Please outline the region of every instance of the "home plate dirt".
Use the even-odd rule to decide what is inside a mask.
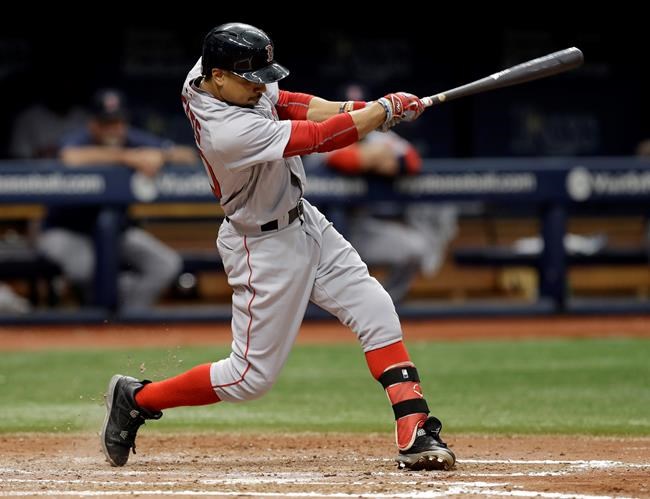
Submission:
[[[87,434],[9,434],[0,436],[0,497],[93,497],[97,496],[180,497],[365,497],[369,498],[503,496],[556,498],[621,497],[650,497],[650,438],[605,438],[562,436],[502,436],[494,437],[447,435],[447,440],[458,456],[456,469],[446,472],[407,472],[398,470],[392,459],[393,445],[390,435],[326,434],[168,434],[143,432],[138,438],[138,451],[124,468],[112,468],[103,460],[97,435]]]

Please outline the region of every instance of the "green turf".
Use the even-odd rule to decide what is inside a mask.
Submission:
[[[444,420],[447,432],[508,433],[572,433],[612,435],[650,435],[650,341],[630,339],[604,339],[599,340],[455,342],[411,343],[409,347],[423,380],[423,387],[432,412]],[[150,425],[160,430],[319,431],[392,431],[392,414],[381,388],[368,374],[362,354],[357,345],[313,346],[295,347],[277,385],[262,399],[242,404],[221,404],[196,408],[180,408],[166,411],[165,418]],[[227,348],[198,348],[133,350],[20,352],[0,354],[0,431],[57,431],[98,429],[104,414],[102,394],[111,375],[116,372],[154,379],[170,376],[196,364],[224,357]]]

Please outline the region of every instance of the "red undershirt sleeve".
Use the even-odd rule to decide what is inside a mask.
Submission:
[[[345,174],[355,174],[361,172],[361,161],[360,148],[358,143],[356,143],[335,151],[334,151],[327,155],[326,162],[331,168]]]
[[[422,159],[418,152],[413,146],[409,145],[408,149],[403,158],[404,166],[407,174],[415,174],[420,173],[422,166]]]
[[[275,106],[280,120],[306,120],[309,105],[314,96],[307,94],[280,90],[278,100]]]
[[[358,131],[349,113],[341,113],[319,123],[305,120],[291,120],[291,134],[284,151],[283,157],[310,154],[316,152],[326,152],[342,148],[359,141]]]

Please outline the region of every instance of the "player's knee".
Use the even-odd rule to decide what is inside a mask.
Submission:
[[[372,320],[359,332],[358,336],[364,350],[377,345],[390,343],[402,339],[402,332],[401,325],[392,300],[387,292],[378,295],[369,305],[368,313]]]
[[[244,382],[242,387],[245,393],[246,400],[250,400],[262,397],[265,394],[272,388],[277,378],[278,373],[276,373],[274,369],[270,369],[266,364],[257,362],[254,356],[248,357],[248,360],[251,364],[247,374],[244,378]]]
[[[91,243],[81,236],[77,236],[67,231],[58,229],[51,229],[42,234],[38,241],[38,247],[41,252],[51,260],[57,263],[62,269],[67,279],[76,285],[85,285],[91,282],[94,276],[95,260],[95,255]]]
[[[261,397],[269,391],[275,383],[275,379],[264,375],[258,374],[253,376],[247,376],[241,387],[241,393],[243,400],[253,400]]]

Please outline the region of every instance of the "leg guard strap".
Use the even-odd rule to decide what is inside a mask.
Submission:
[[[404,382],[419,382],[420,380],[416,367],[411,366],[405,366],[401,367],[398,367],[386,370],[378,379],[379,381],[385,389],[394,384]]]
[[[397,403],[392,406],[394,413],[396,421],[405,416],[412,414],[423,413],[427,414],[430,412],[427,404],[425,399],[420,398],[415,399],[405,400],[404,401]]]

